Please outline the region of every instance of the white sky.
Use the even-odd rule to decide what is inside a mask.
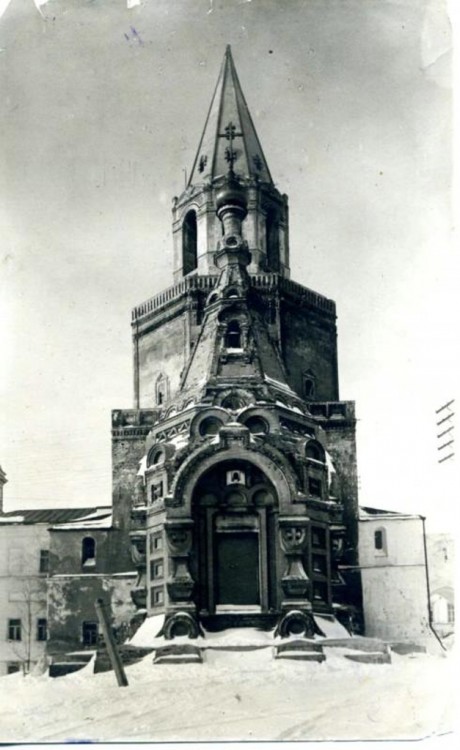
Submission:
[[[2,310],[1,352],[5,363],[1,465],[8,475],[7,508],[110,503],[110,409],[132,406],[130,308],[172,284],[171,199],[182,190],[185,169],[190,170],[226,44],[231,43],[236,66],[271,172],[279,188],[290,196],[291,278],[337,301],[341,398],[357,401],[360,503],[427,515],[429,529],[448,529],[454,494],[455,463],[437,464],[435,409],[455,396],[458,386],[453,227],[451,212],[450,27],[442,0],[214,0],[148,0],[128,10],[124,1],[49,0],[38,12],[34,0],[11,0],[0,21],[2,79],[1,126],[5,168],[1,170]]]

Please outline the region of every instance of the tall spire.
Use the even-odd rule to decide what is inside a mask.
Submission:
[[[272,180],[238,77],[233,60],[230,45],[227,45],[224,58],[188,184],[190,186],[205,183],[226,175],[230,167],[239,178],[253,179],[272,184]]]

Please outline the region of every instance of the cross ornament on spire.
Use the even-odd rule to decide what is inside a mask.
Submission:
[[[224,129],[224,133],[220,134],[219,133],[219,137],[225,137],[229,142],[229,146],[225,150],[225,158],[229,165],[229,171],[233,173],[233,166],[238,157],[237,153],[233,147],[233,142],[236,137],[241,137],[244,135],[240,132],[236,132],[236,128],[234,124],[230,121]]]

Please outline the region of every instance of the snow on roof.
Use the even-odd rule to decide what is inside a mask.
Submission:
[[[60,530],[67,529],[101,528],[110,528],[112,525],[112,515],[111,508],[99,508],[88,514],[88,515],[80,517],[73,522],[65,523],[59,523],[52,526],[51,528]]]
[[[293,391],[287,383],[277,380],[265,374],[263,379],[267,382],[272,384],[283,390],[291,394],[295,393]]]
[[[1,524],[14,523],[23,523],[25,519],[24,520],[24,516],[16,515],[12,515],[14,516],[0,517],[0,522]]]
[[[359,509],[359,520],[363,521],[384,518],[389,520],[393,519],[397,520],[410,519],[424,519],[420,514],[412,514],[368,507],[360,506]]]
[[[38,523],[51,524],[57,524],[69,522],[79,519],[84,518],[93,513],[103,511],[107,513],[111,513],[111,506],[96,509],[94,506],[83,508],[36,508],[9,512],[0,515],[0,524],[7,523],[15,523],[34,524]]]

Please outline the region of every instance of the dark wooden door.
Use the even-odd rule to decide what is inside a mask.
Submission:
[[[216,605],[234,605],[239,606],[260,604],[259,581],[259,561],[258,534],[249,532],[233,532],[231,533],[218,533],[216,538],[217,546],[215,579],[216,583]]]

